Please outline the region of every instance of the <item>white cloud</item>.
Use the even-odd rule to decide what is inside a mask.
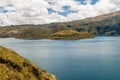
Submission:
[[[65,11],[61,8],[64,6],[72,6],[70,7],[75,6],[76,6],[80,3],[73,0],[45,0],[52,3],[55,3],[51,5],[50,4],[50,8],[51,8],[56,11],[60,12],[64,12]]]
[[[92,0],[85,0],[84,3],[88,4],[92,3]]]
[[[91,17],[103,14],[108,13],[115,11],[120,10],[120,0],[100,0],[95,4],[94,5],[90,4],[92,0],[85,0],[84,5],[77,1],[73,0],[23,0],[0,0],[0,7],[3,7],[0,9],[3,9],[1,13],[0,11],[0,22],[3,22],[3,25],[14,25],[19,24],[17,25],[24,24],[42,24],[54,22],[60,22],[76,20],[83,19],[89,17]],[[64,16],[57,13],[60,12],[64,12],[66,11],[62,8],[65,6],[69,6],[71,10],[72,11],[76,11],[70,13],[66,16]],[[48,8],[49,8],[55,11],[56,12],[49,13]],[[7,12],[2,13],[5,9]]]

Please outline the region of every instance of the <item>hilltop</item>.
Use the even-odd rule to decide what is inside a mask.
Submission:
[[[28,60],[19,55],[15,52],[11,50],[0,46],[0,80],[56,80],[55,77],[56,76],[54,76],[51,74],[50,74],[44,70],[32,63]]]
[[[63,30],[56,32],[52,34],[48,37],[49,39],[58,40],[74,40],[79,39],[92,38],[93,36],[93,35],[87,32],[78,32],[74,30]]]

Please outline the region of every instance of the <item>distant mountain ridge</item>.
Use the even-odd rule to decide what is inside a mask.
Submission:
[[[77,29],[75,30],[80,31],[84,30],[82,31],[86,30],[90,32],[93,32],[94,34],[101,35],[120,35],[120,11],[116,11],[116,12],[111,13],[98,16],[85,19],[76,21],[74,21],[66,23],[64,24],[70,24],[74,25],[70,27],[73,29]]]
[[[103,14],[103,15],[95,16],[95,17],[86,18],[86,19],[81,20],[82,21],[84,22],[87,21],[87,22],[95,22],[95,21],[100,21],[106,19],[106,18],[111,18],[116,16],[120,16],[120,11],[116,11],[117,12],[107,13],[107,14]],[[79,21],[80,21],[80,20]],[[73,22],[74,22],[74,21]]]
[[[63,30],[68,30],[70,29],[75,30],[79,32],[85,32],[83,31],[91,33],[95,35],[106,35],[113,36],[120,35],[120,10],[118,11],[106,14],[100,15],[95,17],[87,18],[82,20],[78,20],[69,22],[55,23],[40,25],[19,25],[15,26],[17,25],[2,27],[0,27],[0,37],[10,37],[7,35],[11,35],[12,37],[23,38],[46,38],[44,37],[48,36],[53,33]],[[6,31],[4,30],[7,29]]]

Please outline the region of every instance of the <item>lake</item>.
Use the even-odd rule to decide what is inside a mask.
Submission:
[[[21,55],[30,60],[34,63],[38,65],[49,72],[56,75],[57,79],[60,80],[120,80],[120,37],[118,36],[116,37],[97,37],[92,39],[74,40],[65,41],[63,40],[47,40],[43,39],[39,40],[25,40],[10,38],[6,38],[0,39],[0,45],[10,48],[17,52]]]

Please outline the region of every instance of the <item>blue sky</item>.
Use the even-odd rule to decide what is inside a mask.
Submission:
[[[43,24],[57,22],[65,22],[69,21],[85,19],[85,18],[92,17],[108,13],[120,10],[120,0],[0,0],[0,26],[3,25],[13,25],[30,24]]]
[[[92,3],[90,4],[94,4],[99,1],[97,0],[92,0]],[[84,4],[84,0],[75,0],[78,1],[83,4]]]
[[[70,13],[77,13],[77,11],[75,11],[71,10],[71,7],[69,6],[64,6],[62,7],[64,10],[64,12],[58,12],[52,9],[53,8],[48,8],[48,11],[50,14],[55,12],[61,15],[66,16]],[[83,5],[86,5],[85,0],[74,0],[76,1]],[[98,0],[91,0],[91,3],[89,4],[93,5],[97,3],[96,2],[100,1]],[[50,2],[50,4],[51,4],[51,3]]]
[[[76,11],[72,11],[70,6],[63,6],[62,9],[64,9],[64,12],[58,12],[52,9],[53,8],[48,8],[48,10],[49,14],[54,13],[54,12],[64,16],[66,16],[70,13],[78,13]]]

